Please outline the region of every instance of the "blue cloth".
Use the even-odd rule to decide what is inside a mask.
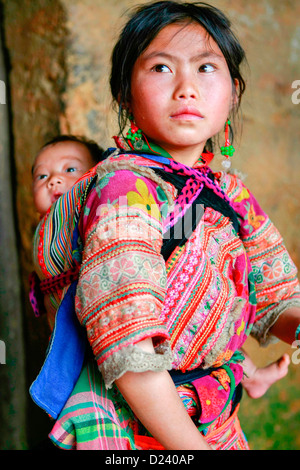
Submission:
[[[120,154],[125,155],[127,154],[132,155],[140,156],[152,161],[160,163],[167,165],[169,164],[170,159],[159,154],[146,153],[135,150],[131,150],[127,151],[120,150]],[[116,150],[118,150],[115,148],[108,148],[106,152],[105,153],[106,157],[107,157],[111,154]]]
[[[30,394],[35,403],[47,412],[52,418],[56,419],[62,410],[78,379],[81,372],[85,356],[87,342],[86,331],[80,324],[75,314],[75,297],[77,281],[74,281],[70,286],[59,307],[56,317],[55,324],[47,352],[46,358],[42,368],[38,376],[30,388]]]

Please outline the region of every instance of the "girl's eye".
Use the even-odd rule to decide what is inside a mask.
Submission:
[[[210,64],[203,64],[203,65],[199,67],[199,71],[205,73],[210,73],[215,71],[216,69],[214,65]]]
[[[169,72],[171,71],[169,67],[163,64],[159,64],[155,66],[154,66],[152,70],[154,70],[156,72],[164,73]]]
[[[71,168],[67,168],[66,172],[75,172],[76,170],[76,168],[74,167],[69,167]]]

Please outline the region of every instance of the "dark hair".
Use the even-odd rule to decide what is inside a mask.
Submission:
[[[83,136],[78,136],[67,134],[62,134],[55,137],[45,143],[40,149],[37,155],[38,156],[46,147],[59,143],[66,142],[72,142],[79,143],[85,146],[88,150],[95,164],[98,163],[104,159],[103,155],[104,151],[94,140],[90,140]]]
[[[129,115],[128,105],[130,98],[132,69],[137,59],[162,29],[172,23],[193,22],[198,22],[217,43],[225,58],[233,81],[237,80],[239,84],[238,93],[238,107],[245,89],[245,82],[240,71],[240,66],[245,57],[245,53],[238,40],[231,29],[231,24],[227,17],[218,9],[203,2],[187,3],[172,1],[159,1],[134,8],[131,18],[125,26],[114,48],[112,55],[112,64],[110,80],[111,92],[114,100],[118,105],[118,117],[120,132],[122,134],[126,126]]]

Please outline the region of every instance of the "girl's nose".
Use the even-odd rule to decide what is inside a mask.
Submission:
[[[175,95],[175,99],[183,100],[196,99],[199,97],[199,92],[196,87],[195,82],[195,78],[187,74],[181,74],[178,78],[178,82],[177,82],[174,94]]]

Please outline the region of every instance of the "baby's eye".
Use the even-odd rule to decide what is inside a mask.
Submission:
[[[47,178],[47,175],[45,174],[40,174],[42,175],[37,175],[36,179],[39,180],[41,180]]]
[[[66,172],[75,172],[77,169],[74,167],[70,167],[66,169]]]
[[[163,64],[159,64],[155,66],[154,66],[152,70],[156,71],[154,72],[164,73],[169,72],[171,71],[169,67]]]
[[[210,73],[215,71],[216,69],[214,65],[210,64],[204,64],[199,67],[199,71],[205,73]]]

